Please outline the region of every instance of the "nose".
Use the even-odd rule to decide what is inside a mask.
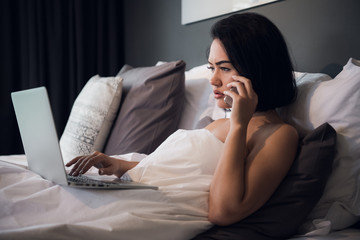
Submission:
[[[210,79],[210,83],[211,85],[216,87],[220,87],[222,86],[222,82],[216,69],[212,74],[211,78]]]

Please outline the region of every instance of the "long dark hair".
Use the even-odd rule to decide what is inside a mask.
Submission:
[[[238,73],[250,79],[252,83],[254,90],[258,95],[258,105],[256,111],[264,111],[284,106],[292,102],[296,98],[297,90],[293,72],[293,68],[286,43],[280,31],[270,20],[263,16],[255,13],[243,13],[233,15],[219,21],[212,27],[211,34],[213,39],[217,38],[222,42],[229,58]]]

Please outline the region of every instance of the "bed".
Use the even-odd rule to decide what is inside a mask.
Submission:
[[[299,89],[297,102],[278,110],[283,119],[297,128],[301,138],[298,155],[290,172],[265,206],[243,221],[227,227],[213,226],[207,219],[207,199],[209,186],[211,182],[211,172],[205,169],[200,171],[191,161],[193,157],[204,159],[212,157],[196,152],[202,141],[208,141],[206,137],[200,137],[186,145],[179,140],[198,131],[203,136],[207,134],[200,128],[213,119],[229,117],[232,113],[216,107],[208,81],[210,73],[203,64],[186,71],[184,61],[160,62],[153,66],[135,68],[125,65],[115,77],[94,76],[90,79],[76,99],[66,127],[60,139],[60,144],[65,163],[77,155],[89,154],[95,150],[130,161],[142,161],[154,157],[162,159],[162,166],[153,167],[146,181],[159,186],[159,190],[99,190],[77,189],[57,185],[28,170],[25,155],[0,156],[0,239],[7,239],[207,239],[295,239],[299,240],[322,239],[360,239],[360,63],[357,59],[350,58],[340,73],[333,79],[326,74],[316,73],[294,72]],[[206,142],[210,148],[222,148],[216,141]],[[162,142],[179,146],[176,152],[165,150],[172,149]],[[96,169],[92,169],[88,174],[96,175]],[[136,173],[129,174],[137,180]]]

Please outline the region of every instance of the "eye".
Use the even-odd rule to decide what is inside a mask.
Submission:
[[[225,72],[231,71],[230,70],[230,69],[225,67],[221,67],[220,69]]]
[[[207,66],[207,70],[208,69],[212,72],[214,72],[215,68],[211,66]]]

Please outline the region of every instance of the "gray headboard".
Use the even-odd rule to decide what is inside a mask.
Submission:
[[[248,10],[265,15],[277,25],[282,32],[288,44],[293,60],[295,70],[307,72],[322,72],[334,77],[351,56],[360,60],[360,0],[284,0]],[[211,42],[209,32],[213,23],[227,15],[187,25],[181,25],[181,0],[158,0],[154,1],[142,0],[124,0],[125,10],[125,63],[135,66],[147,66],[155,64],[158,60],[169,61],[181,59],[187,63],[187,69],[202,64],[206,63],[206,52]]]

